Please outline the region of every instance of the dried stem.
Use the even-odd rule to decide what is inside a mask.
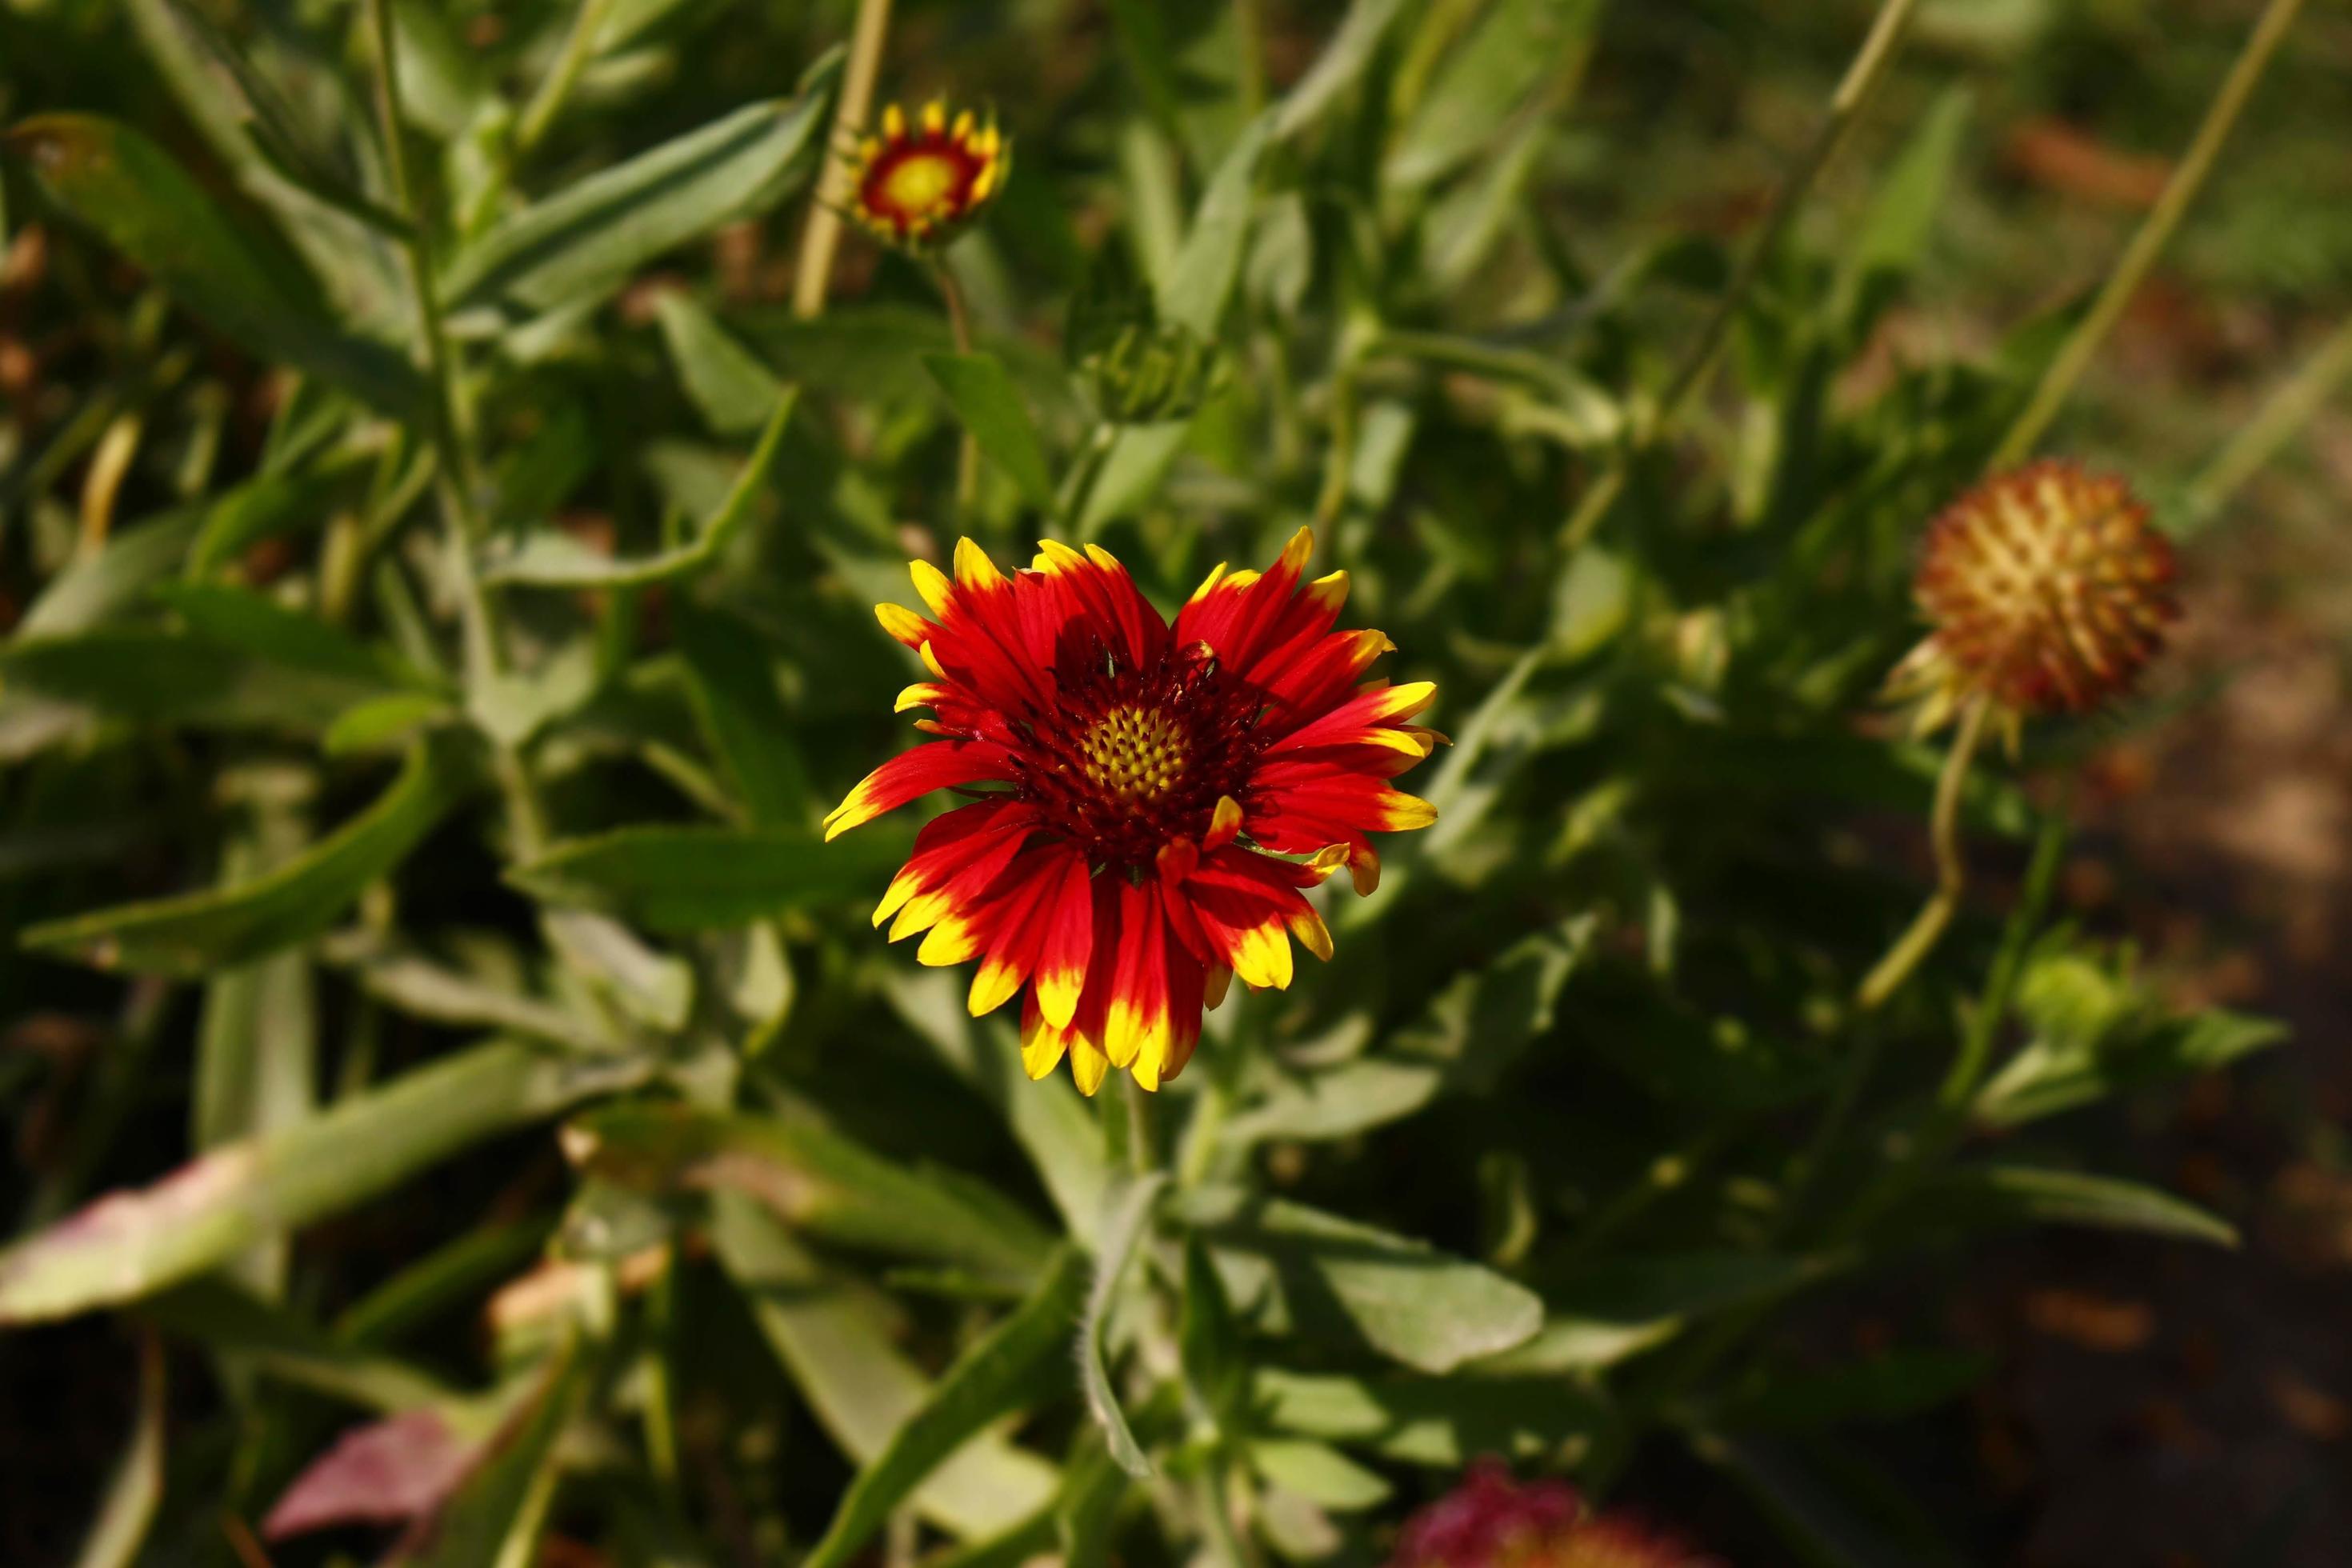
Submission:
[[[848,168],[842,149],[866,121],[889,19],[890,0],[859,0],[849,55],[817,193],[804,226],[794,276],[793,311],[803,320],[819,317],[824,308],[842,228],[841,208],[847,199]]]
[[[2219,153],[2270,59],[2303,5],[2303,0],[2271,0],[2210,106],[2186,154],[2107,279],[2092,307],[2046,369],[2025,409],[2012,425],[1988,467],[1997,469],[2013,466],[2031,453],[2151,268],[2209,175]]]

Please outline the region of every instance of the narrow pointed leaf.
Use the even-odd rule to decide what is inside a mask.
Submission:
[[[188,310],[261,358],[291,364],[344,388],[384,413],[405,417],[422,407],[420,377],[390,345],[348,333],[332,319],[314,282],[288,250],[237,226],[220,204],[208,197],[169,153],[130,127],[87,114],[50,114],[23,121],[6,134],[8,148],[30,162],[58,202],[146,271]]]
[[[307,940],[323,931],[365,888],[391,871],[457,801],[467,772],[443,749],[429,745],[415,748],[392,787],[363,813],[268,874],[232,887],[102,910],[30,927],[19,937],[23,946],[109,969],[189,976],[258,957]]]
[[[998,360],[983,353],[927,355],[924,362],[983,453],[1007,472],[1031,504],[1042,510],[1052,508],[1055,495],[1043,448],[1021,394]]]
[[[0,1252],[0,1325],[39,1321],[131,1300],[212,1268],[264,1239],[294,1230],[382,1193],[475,1142],[553,1115],[583,1099],[640,1082],[648,1069],[640,1060],[594,1061],[501,1041],[467,1050],[351,1098],[315,1118],[271,1136],[215,1149],[150,1187],[112,1194]]]
[[[782,1222],[748,1195],[722,1192],[713,1196],[710,1237],[718,1258],[745,1296],[756,1322],[801,1390],[820,1424],[852,1459],[870,1464],[930,1397],[930,1385],[890,1341],[886,1310],[869,1294],[824,1270],[794,1241]],[[1022,1523],[1055,1493],[1056,1471],[1042,1459],[984,1431],[967,1442],[923,1479],[908,1500],[916,1512],[966,1539],[993,1536]]]
[[[837,62],[830,58],[813,70],[797,97],[756,102],[635,158],[596,173],[503,220],[453,261],[442,290],[453,310],[507,302],[535,313],[592,300],[618,287],[637,269],[693,238],[767,209],[804,183],[816,165],[820,133],[828,118]]]
[[[1028,1300],[956,1361],[918,1409],[849,1487],[824,1536],[804,1561],[804,1568],[842,1568],[883,1525],[893,1510],[943,1460],[983,1429],[1066,1386],[1068,1336],[1086,1289],[1085,1255],[1066,1245],[1056,1252]]]

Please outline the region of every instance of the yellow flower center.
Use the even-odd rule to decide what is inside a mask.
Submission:
[[[917,153],[905,156],[887,171],[882,182],[882,196],[890,205],[910,216],[923,215],[947,202],[961,174],[956,160],[942,153]]]
[[[1080,747],[1084,769],[1090,781],[1108,795],[1136,802],[1155,800],[1171,791],[1181,775],[1186,756],[1185,737],[1180,728],[1166,713],[1132,705],[1113,708],[1089,728]]]

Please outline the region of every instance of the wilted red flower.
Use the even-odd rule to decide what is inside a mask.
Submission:
[[[1078,1086],[1091,1095],[1114,1065],[1150,1089],[1182,1068],[1197,1040],[1203,1005],[1215,1006],[1234,973],[1253,987],[1286,987],[1293,974],[1290,937],[1328,959],[1330,934],[1302,892],[1345,863],[1362,894],[1375,886],[1380,864],[1368,835],[1426,826],[1435,809],[1387,782],[1426,756],[1442,736],[1405,722],[1433,700],[1432,683],[1357,682],[1391,644],[1381,632],[1333,630],[1349,585],[1343,571],[1301,585],[1313,535],[1302,528],[1268,572],[1214,570],[1169,626],[1107,551],[1045,542],[1030,568],[1007,578],[970,539],[957,545],[954,581],[920,560],[911,569],[932,620],[889,603],[877,607],[885,629],[920,655],[934,679],[907,688],[896,707],[931,709],[917,727],[947,738],[897,756],[857,784],[826,821],[828,838],[938,788],[959,787],[980,797],[929,822],[874,915],[894,940],[927,931],[918,959],[933,966],[982,958],[968,1000],[974,1016],[1001,1005],[1026,984],[1022,1055],[1032,1078],[1047,1075],[1066,1051]]]
[[[2053,458],[1996,476],[1961,496],[1929,525],[1914,589],[1932,632],[1896,668],[1891,685],[1895,697],[1918,700],[1917,728],[1927,733],[1974,699],[1988,700],[2012,737],[2020,717],[2090,709],[2122,693],[2160,647],[2165,629],[2179,615],[2173,550],[2150,525],[2148,510],[2118,478],[2090,475],[2073,463]]]
[[[950,121],[945,100],[935,100],[921,109],[919,124],[911,128],[903,110],[895,104],[885,109],[880,136],[866,136],[858,145],[852,167],[852,211],[864,226],[887,242],[916,249],[943,244],[998,193],[1010,170],[1010,143],[992,121],[982,126],[969,110],[956,113]]]
[[[1474,1466],[1454,1491],[1416,1513],[1405,1525],[1388,1568],[1721,1568],[1719,1564],[1669,1536],[1623,1515],[1595,1510],[1565,1481],[1545,1480],[1518,1484],[1503,1464],[1489,1459]]]

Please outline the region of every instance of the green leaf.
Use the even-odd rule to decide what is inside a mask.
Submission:
[[[208,576],[253,544],[324,523],[338,495],[351,486],[348,465],[329,465],[317,471],[263,473],[221,493],[201,512],[201,531],[187,558],[186,574],[193,579]]]
[[[91,629],[142,598],[153,583],[173,574],[185,555],[203,521],[202,512],[180,510],[111,532],[104,549],[93,558],[77,560],[52,578],[13,631],[18,643],[61,638]]]
[[[649,1068],[641,1060],[593,1060],[500,1041],[467,1050],[342,1100],[317,1117],[274,1134],[211,1151],[150,1187],[111,1194],[0,1252],[0,1325],[40,1321],[129,1301],[214,1268],[257,1244],[372,1198],[475,1142],[551,1116],[583,1099],[641,1082]]]
[[[831,905],[869,897],[908,848],[905,838],[886,834],[848,854],[809,832],[786,829],[738,829],[709,826],[624,827],[594,837],[558,843],[538,858],[509,870],[508,880],[547,904],[618,913],[655,931],[684,931],[733,927],[794,910]]]
[[[1394,1375],[1367,1378],[1265,1368],[1255,1374],[1251,1402],[1268,1429],[1360,1448],[1389,1459],[1453,1469],[1489,1453],[1517,1461],[1540,1459],[1554,1462],[1612,1433],[1617,1418],[1595,1394],[1560,1378],[1494,1378],[1464,1373],[1444,1377]]]
[[[194,977],[306,941],[325,929],[365,888],[389,873],[457,802],[467,775],[439,746],[416,747],[391,788],[364,812],[277,869],[240,885],[105,910],[29,927],[19,936],[22,946],[109,969]]]
[[[1267,1331],[1317,1333],[1331,1329],[1350,1330],[1375,1351],[1419,1370],[1439,1373],[1527,1341],[1543,1325],[1543,1303],[1529,1290],[1496,1273],[1407,1237],[1281,1199],[1265,1198],[1232,1188],[1199,1188],[1182,1194],[1176,1214],[1208,1241],[1231,1297]]]
[[[1972,1225],[2048,1224],[2142,1232],[2235,1247],[2238,1232],[2229,1222],[2183,1199],[2130,1180],[2077,1172],[1996,1163],[1959,1167],[1943,1173],[1920,1189],[1914,1206],[1934,1218]]]
[[[429,689],[430,682],[398,661],[316,616],[293,610],[253,590],[222,584],[180,582],[159,584],[153,594],[205,637],[275,664],[347,679],[356,683],[401,684]]]
[[[1843,264],[1838,285],[1839,298],[1848,307],[1874,275],[1903,276],[1915,269],[1946,206],[1945,195],[1962,148],[1974,98],[1967,87],[1955,85],[1939,95],[1882,182],[1863,221],[1840,249]]]
[[[0,649],[0,679],[25,691],[93,708],[118,719],[199,729],[322,730],[353,704],[383,694],[387,683],[381,671],[368,678],[257,657],[250,651],[195,633],[149,628],[110,627],[65,637],[17,642]]]
[[[1130,1477],[1149,1479],[1154,1468],[1133,1436],[1110,1380],[1105,1352],[1112,1309],[1130,1258],[1150,1228],[1155,1206],[1167,1178],[1156,1173],[1130,1179],[1108,1196],[1094,1243],[1096,1271],[1087,1300],[1078,1348],[1081,1381],[1090,1412],[1102,1432],[1111,1458]]]
[[[795,721],[779,696],[770,643],[756,628],[730,612],[681,601],[672,606],[673,632],[688,671],[689,698],[709,747],[722,763],[754,826],[765,828],[811,828],[821,814],[795,731]]]
[[[687,961],[653,950],[620,921],[591,910],[549,910],[543,911],[540,926],[553,951],[569,968],[635,1021],[666,1033],[682,1031],[692,1016],[696,988],[695,970]]]
[[[1378,1507],[1391,1497],[1392,1489],[1384,1478],[1348,1458],[1344,1454],[1324,1443],[1296,1438],[1261,1440],[1249,1445],[1251,1467],[1265,1480],[1286,1489],[1324,1508],[1343,1511],[1359,1511]]]
[[[1559,1372],[1607,1363],[1669,1338],[1686,1325],[1716,1312],[1772,1300],[1827,1277],[1844,1261],[1833,1256],[1759,1254],[1727,1249],[1655,1254],[1621,1258],[1572,1268],[1557,1279],[1541,1281],[1556,1315],[1544,1330],[1524,1345],[1481,1363],[1481,1370],[1495,1373]]]
[[[719,1261],[741,1290],[757,1322],[821,1424],[847,1456],[862,1464],[874,1462],[931,1397],[929,1384],[890,1341],[888,1305],[818,1267],[770,1210],[745,1195],[723,1192],[713,1195],[710,1238]],[[1043,1460],[983,1431],[930,1470],[911,1496],[914,1510],[965,1539],[992,1537],[1023,1523],[1055,1494],[1057,1472]]]
[[[927,354],[924,362],[982,451],[1008,473],[1027,500],[1041,510],[1051,510],[1055,500],[1054,485],[1035,428],[1019,392],[1000,363],[986,353]]]
[[[758,442],[724,501],[688,544],[636,559],[615,558],[597,552],[569,534],[549,529],[532,532],[488,552],[482,566],[483,581],[567,589],[632,587],[675,581],[694,574],[716,561],[731,538],[745,524],[768,488],[787,423],[796,400],[796,390],[788,388],[774,407]]]
[[[628,161],[605,168],[502,220],[452,261],[441,290],[453,311],[509,301],[535,313],[585,303],[615,289],[639,268],[685,243],[725,225],[765,211],[803,184],[816,167],[820,132],[827,121],[839,62],[833,55],[810,70],[794,98],[757,102]]]
[[[310,958],[300,952],[285,952],[216,973],[207,984],[198,1032],[190,1142],[197,1152],[280,1130],[312,1114],[317,1073],[317,1008]],[[233,884],[267,870],[298,855],[307,840],[301,812],[294,800],[271,798],[266,789],[254,791],[253,825],[225,852],[222,880]],[[268,1246],[232,1263],[236,1276],[260,1293],[273,1297],[282,1289],[286,1259],[282,1246]],[[289,783],[306,786],[310,780],[298,774]]]
[[[1981,1089],[1970,1114],[1981,1124],[2005,1129],[2120,1094],[2218,1069],[2245,1055],[2280,1043],[2289,1032],[2282,1022],[2215,1010],[2180,1018],[2119,1017],[2087,1031],[2069,1029],[2053,1015],[2042,1019],[2044,1027]],[[2040,963],[2026,983],[2030,992],[2040,983],[2041,996],[2029,995],[2021,1005],[2031,1018],[2039,1011],[2050,1016],[2052,965]]]
[[[410,363],[384,343],[348,334],[332,319],[313,281],[291,255],[235,225],[220,204],[209,198],[170,155],[134,130],[95,115],[49,114],[25,121],[5,134],[7,147],[30,161],[55,200],[137,264],[187,310],[264,360],[288,363],[341,386],[394,417],[411,417],[422,407],[420,380]]]
[[[1360,78],[1402,7],[1402,0],[1355,0],[1313,66],[1298,79],[1276,110],[1271,132],[1276,140],[1286,140],[1313,123],[1342,94]]]
[[[1002,1117],[1023,1146],[1069,1233],[1081,1235],[1098,1223],[1117,1176],[1107,1154],[1101,1125],[1072,1084],[1061,1075],[1033,1083],[1021,1067],[1017,1040],[1009,1026],[996,1019],[974,1020],[966,1010],[966,986],[961,976],[944,970],[893,964],[883,982],[885,995],[899,1016],[929,1043],[947,1065]]]
[[[715,435],[738,436],[758,428],[766,411],[772,409],[784,394],[784,385],[763,361],[726,331],[690,294],[668,289],[655,296],[655,314],[667,349],[690,401]]]
[[[815,1122],[746,1113],[719,1114],[679,1105],[642,1104],[604,1108],[566,1125],[565,1152],[584,1172],[616,1185],[653,1192],[725,1187],[750,1193],[799,1231],[845,1247],[963,1266],[992,1280],[1027,1285],[1048,1258],[1051,1237],[1023,1211],[971,1179],[937,1170],[913,1170]]]
[[[1475,32],[1451,53],[1395,143],[1382,174],[1390,184],[1411,187],[1433,182],[1472,157],[1490,152],[1503,136],[1507,123],[1542,82],[1570,69],[1589,46],[1604,9],[1601,0],[1501,0],[1488,8]]]
[[[1238,138],[1207,187],[1159,300],[1158,318],[1166,324],[1185,328],[1201,339],[1214,341],[1244,257],[1257,174],[1271,125],[1271,111],[1257,118]],[[1134,509],[1150,496],[1183,443],[1185,426],[1168,424],[1121,428],[1110,447],[1076,530],[1081,537],[1092,537],[1104,523]]]
[[[588,1012],[551,1003],[442,967],[415,954],[396,952],[368,955],[354,965],[353,976],[367,994],[406,1015],[447,1026],[515,1034],[570,1048],[599,1054],[614,1054],[629,1048],[604,1020]]]
[[[1085,1255],[1067,1245],[1058,1248],[1024,1304],[956,1360],[924,1404],[903,1423],[875,1459],[861,1470],[844,1496],[826,1532],[804,1561],[804,1568],[837,1568],[849,1561],[917,1486],[961,1445],[997,1422],[1049,1396],[1067,1382],[1066,1353],[1069,1326],[1086,1289]]]
[[[1237,1321],[1209,1253],[1197,1234],[1185,1237],[1183,1292],[1178,1331],[1180,1358],[1187,1393],[1199,1415],[1205,1415],[1223,1436],[1245,1421],[1243,1397],[1246,1391],[1247,1358]]]

